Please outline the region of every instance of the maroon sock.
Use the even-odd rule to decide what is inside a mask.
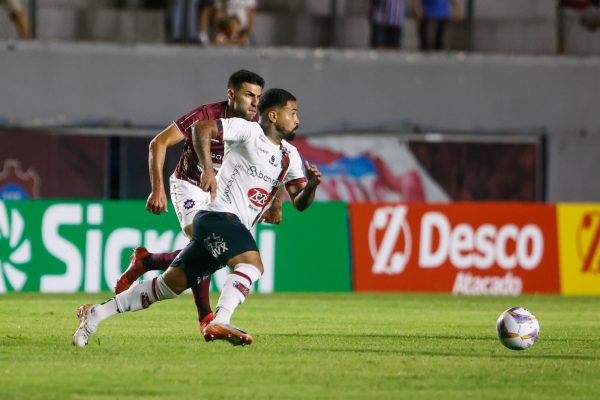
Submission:
[[[212,312],[210,304],[209,292],[210,284],[210,278],[207,278],[202,281],[196,285],[191,288],[194,296],[195,303],[197,308],[199,321],[201,321],[204,317]]]
[[[158,270],[165,271],[169,267],[172,262],[181,251],[182,250],[178,250],[168,253],[151,253],[143,259],[143,266],[146,271]]]

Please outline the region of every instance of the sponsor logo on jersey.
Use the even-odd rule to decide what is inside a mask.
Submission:
[[[151,304],[151,302],[147,293],[148,292],[142,292],[141,295],[141,302],[142,306],[144,309],[148,308]]]
[[[235,281],[233,285],[236,289],[240,291],[244,296],[245,297],[247,297],[249,293],[250,289],[239,281]]]
[[[276,162],[276,158],[275,155],[272,155],[270,159],[269,163],[274,166],[277,167],[279,166],[279,163]]]
[[[251,188],[247,193],[249,201],[254,205],[261,208],[265,206],[267,202],[269,195],[269,193],[265,190],[261,188]]]
[[[222,237],[213,233],[203,240],[205,246],[211,253],[214,258],[216,258],[223,253],[228,250],[227,244]]]
[[[195,205],[195,203],[193,199],[186,199],[184,203],[184,208],[187,210],[192,209]]]
[[[242,167],[240,164],[236,164],[230,177],[225,179],[225,186],[223,192],[224,197],[227,202],[231,204],[232,203],[231,194],[231,189],[236,180],[239,175],[240,171]]]
[[[269,184],[278,187],[281,183],[275,178],[273,178],[264,173],[255,166],[250,166],[247,170],[247,174],[250,176],[258,179],[268,183]]]

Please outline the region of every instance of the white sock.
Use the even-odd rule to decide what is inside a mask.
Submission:
[[[234,267],[233,273],[229,275],[224,285],[216,307],[216,314],[213,322],[216,323],[228,324],[235,309],[239,305],[244,302],[250,290],[251,285],[261,277],[260,271],[254,266],[250,264],[240,263]]]
[[[94,305],[90,311],[90,317],[96,325],[108,318],[118,313],[117,305],[114,298],[112,298],[100,304]]]
[[[118,313],[130,311],[135,311],[147,308],[153,303],[157,301],[176,297],[177,296],[164,282],[162,276],[151,280],[141,281],[113,298],[102,303],[94,305],[90,311],[90,323],[96,326],[106,319]]]
[[[157,301],[175,297],[177,296],[164,282],[162,276],[151,280],[145,280],[141,281],[137,284],[132,286],[127,290],[119,294],[114,298],[119,312],[136,311],[147,308],[152,304]]]

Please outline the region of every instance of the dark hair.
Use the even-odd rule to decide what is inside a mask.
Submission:
[[[283,89],[273,88],[275,89],[270,89],[263,93],[260,99],[258,107],[259,112],[261,115],[269,110],[273,107],[282,107],[286,105],[289,101],[296,101],[296,97],[289,92]]]
[[[263,78],[259,75],[253,72],[246,70],[242,69],[235,72],[231,75],[228,81],[227,87],[236,90],[240,88],[243,83],[248,83],[258,85],[262,88],[264,88],[265,82]]]

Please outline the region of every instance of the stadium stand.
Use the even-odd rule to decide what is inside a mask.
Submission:
[[[145,7],[149,2],[105,0],[90,2],[83,0],[53,0],[31,1],[27,4],[37,4],[36,21],[36,36],[43,40],[133,43],[163,43],[166,37],[165,20],[165,8],[156,7],[161,2],[152,1],[153,8]],[[253,41],[260,46],[336,47],[347,48],[369,48],[368,2],[356,0],[337,0],[333,1],[311,0],[260,0]],[[480,52],[547,54],[554,52],[556,45],[556,2],[547,0],[508,0],[500,2],[492,0],[462,0],[463,9],[467,11],[472,4],[472,24],[466,19],[449,27],[447,35],[447,50],[465,50],[468,46],[468,26],[472,26],[472,50]],[[586,55],[600,55],[600,33],[587,30],[582,26],[578,26],[569,33],[569,54]],[[415,21],[409,9],[402,48],[409,51],[418,49]],[[16,34],[6,27],[0,29],[0,39],[16,38]],[[0,23],[7,17],[0,14]],[[336,18],[331,17],[333,9]]]

